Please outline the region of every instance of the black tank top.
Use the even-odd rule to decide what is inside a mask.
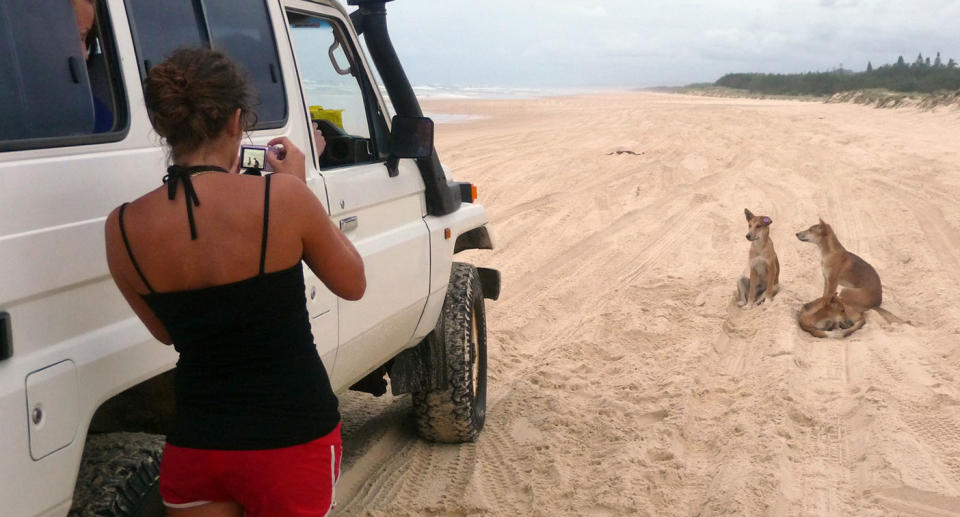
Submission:
[[[168,444],[191,448],[235,450],[272,449],[305,443],[330,433],[339,422],[338,403],[314,343],[306,307],[303,271],[300,261],[283,271],[264,272],[268,227],[270,176],[267,175],[259,275],[239,281],[210,287],[171,292],[154,292],[136,261],[123,228],[123,205],[119,213],[121,233],[132,263],[150,292],[141,296],[167,329],[180,356],[175,373],[175,419],[167,437]]]

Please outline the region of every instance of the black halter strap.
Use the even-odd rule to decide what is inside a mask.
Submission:
[[[228,171],[220,167],[211,165],[201,165],[188,167],[184,167],[176,165],[171,165],[167,170],[167,175],[162,179],[168,188],[168,199],[173,200],[176,198],[177,188],[182,181],[184,189],[186,205],[191,236],[191,240],[195,240],[197,237],[193,213],[193,206],[199,206],[200,202],[191,180],[192,175],[200,172],[213,171],[227,173]]]

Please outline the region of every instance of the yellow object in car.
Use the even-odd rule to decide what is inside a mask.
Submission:
[[[343,129],[342,115],[343,109],[326,109],[319,105],[309,106],[312,121],[313,120],[326,120]]]

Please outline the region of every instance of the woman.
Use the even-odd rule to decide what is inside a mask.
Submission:
[[[338,475],[341,441],[337,401],[313,342],[305,302],[302,260],[339,297],[358,300],[366,289],[362,260],[349,241],[334,227],[323,207],[305,184],[305,155],[286,138],[275,138],[270,145],[280,144],[286,152],[266,157],[276,173],[265,177],[236,174],[240,140],[253,121],[250,87],[233,62],[217,51],[184,48],[151,69],[144,86],[147,108],[155,131],[167,141],[173,162],[162,186],[113,211],[106,221],[106,251],[110,270],[121,293],[157,340],[174,345],[180,354],[175,380],[176,416],[167,438],[160,478],[161,494],[171,516],[264,516],[325,515],[332,506],[332,487]]]

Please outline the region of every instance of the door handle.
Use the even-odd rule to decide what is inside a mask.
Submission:
[[[13,354],[12,331],[10,317],[9,313],[0,311],[0,361],[10,358]]]
[[[350,216],[339,221],[339,226],[341,231],[345,233],[354,230],[358,227],[358,216]]]

